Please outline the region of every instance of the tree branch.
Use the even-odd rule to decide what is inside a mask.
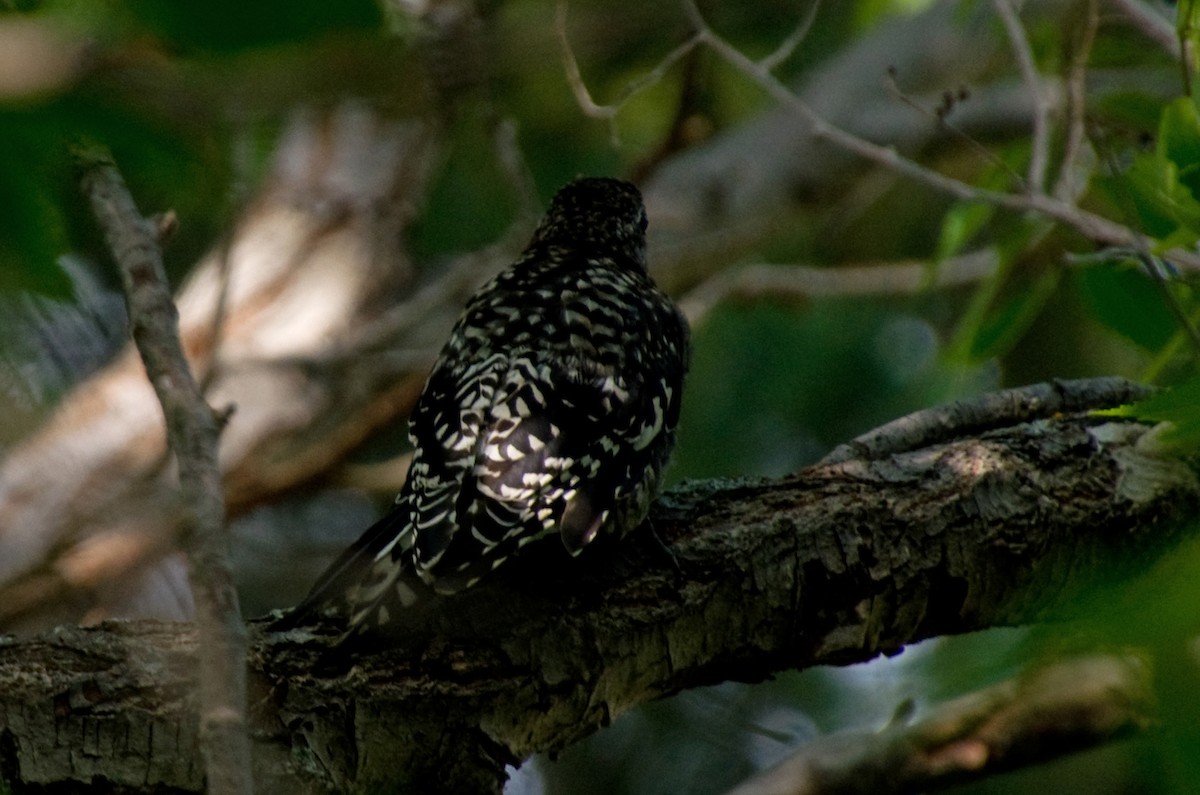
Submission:
[[[1082,13],[1083,19],[1082,30],[1077,38],[1066,78],[1066,138],[1053,192],[1056,197],[1064,201],[1073,201],[1081,195],[1087,183],[1087,178],[1076,173],[1080,156],[1084,149],[1086,129],[1086,76],[1088,63],[1099,25],[1098,0],[1086,0]]]
[[[1050,131],[1048,118],[1049,104],[1045,97],[1041,78],[1031,46],[1018,14],[1010,0],[993,0],[993,5],[1004,26],[1023,81],[1031,94],[1032,104],[1031,133],[1031,153],[1026,180],[1027,190],[1031,193],[1040,193],[1044,191],[1049,160]]]
[[[1175,27],[1170,20],[1164,17],[1141,0],[1111,0],[1111,5],[1121,12],[1131,24],[1149,39],[1176,58],[1182,58],[1181,46]]]
[[[926,12],[882,25],[807,73],[796,88],[784,84],[714,32],[692,4],[684,2],[708,49],[779,102],[780,110],[718,134],[701,145],[674,155],[642,186],[651,218],[651,248],[659,282],[674,290],[691,287],[739,253],[755,250],[758,241],[799,207],[798,197],[828,198],[843,191],[849,175],[876,165],[954,198],[984,202],[1019,212],[1034,211],[1105,245],[1133,248],[1138,237],[1130,228],[1043,193],[1032,194],[982,190],[921,165],[916,158],[950,136],[994,137],[1017,127],[1024,136],[1030,129],[1033,112],[1027,87],[987,72],[1003,41],[982,11],[964,19],[958,2],[936,2]],[[941,96],[949,86],[971,85],[970,100],[955,104],[952,125],[935,125],[888,100],[886,76],[893,67],[899,75],[914,75],[913,92]],[[1139,74],[1128,87],[1167,98],[1177,93],[1178,82],[1161,72]],[[1091,70],[1087,85],[1090,96],[1109,94],[1134,75]],[[1030,25],[1062,11],[1066,3],[1046,1],[1024,6]],[[1042,99],[1063,114],[1064,92],[1054,82],[1042,83]],[[1200,267],[1200,259],[1191,252],[1175,251],[1185,257],[1175,263],[1186,270]],[[747,152],[770,152],[770,157],[746,157]]]
[[[1153,698],[1148,667],[1137,657],[1113,655],[1072,659],[1050,665],[940,706],[918,722],[893,724],[878,732],[834,735],[813,742],[775,767],[752,778],[730,791],[727,795],[898,795],[961,783],[1064,755],[1146,727],[1151,719]]]
[[[911,295],[934,288],[948,288],[979,283],[995,275],[1000,255],[993,249],[981,249],[945,259],[932,269],[928,261],[905,260],[896,262],[844,265],[834,268],[819,266],[757,263],[747,264],[721,271],[682,296],[678,302],[693,330],[700,328],[714,309],[728,300],[799,302],[832,296]]]
[[[185,357],[179,335],[179,318],[163,268],[159,239],[163,226],[143,218],[110,156],[76,149],[82,191],[89,201],[122,276],[134,340],[165,416],[168,446],[175,456],[184,515],[185,543],[197,612],[200,731],[208,790],[221,795],[235,795],[253,792],[246,715],[246,636],[230,566],[221,477],[217,456],[219,430],[215,415],[202,396]]]
[[[257,784],[269,792],[367,790],[410,785],[416,790],[494,792],[505,768],[535,752],[561,749],[639,704],[688,688],[734,679],[752,682],[784,669],[864,660],[928,637],[1039,620],[1069,610],[1070,599],[1118,567],[1147,562],[1175,542],[1200,505],[1200,481],[1191,466],[1154,446],[1144,426],[1124,420],[1069,414],[1023,422],[997,423],[977,437],[952,439],[873,460],[848,459],[771,481],[697,481],[666,494],[655,506],[654,525],[683,567],[681,575],[637,533],[616,549],[595,548],[573,562],[553,543],[533,546],[492,581],[446,600],[428,622],[390,650],[374,653],[334,647],[334,636],[300,631],[255,635],[250,655]],[[195,704],[181,662],[196,643],[190,633],[165,624],[114,624],[94,629],[61,629],[46,637],[0,647],[0,732],[19,753],[0,755],[0,769],[11,782],[48,783],[65,768],[76,782],[96,776],[141,792],[158,785],[198,790],[198,770],[188,753]],[[99,752],[74,754],[81,737]],[[165,736],[174,758],[161,758]]]
[[[1010,210],[1034,211],[1074,229],[1082,235],[1105,245],[1130,246],[1135,242],[1135,233],[1128,228],[1044,193],[1039,186],[1030,186],[1030,194],[1020,195],[977,187],[927,168],[900,153],[892,146],[880,145],[852,133],[824,119],[799,96],[765,69],[721,37],[709,26],[693,0],[683,0],[684,8],[705,44],[734,68],[751,78],[781,104],[798,116],[814,138],[826,141],[869,162],[874,163],[959,200],[978,201]],[[1194,265],[1198,260],[1191,252],[1179,251],[1171,254],[1181,256]]]
[[[219,248],[199,263],[178,296],[185,347],[196,373],[212,373],[211,399],[239,408],[222,437],[227,512],[231,518],[320,478],[377,429],[401,421],[420,389],[428,364],[472,289],[509,260],[523,241],[510,239],[457,260],[424,283],[398,245],[438,161],[439,139],[420,124],[391,125],[352,102],[327,115],[300,112],[286,130],[265,186]],[[185,616],[188,610],[132,597],[129,585],[162,569],[173,577],[178,560],[154,565],[171,552],[179,509],[155,398],[132,351],[68,394],[44,427],[4,453],[0,475],[0,627],[23,632],[89,616]],[[797,208],[797,199],[842,191],[863,163],[812,139],[794,112],[783,110],[714,136],[707,143],[673,154],[643,187],[651,217],[651,263],[659,283],[680,294],[753,249]],[[971,83],[971,99],[954,107],[954,125],[973,136],[1026,134],[1030,112],[1026,87],[981,71],[1003,43],[994,26],[962,25],[946,2],[920,16],[894,18],[812,71],[798,95],[822,117],[866,139],[889,142],[914,156],[947,132],[887,98],[880,77],[892,63],[914,83],[911,90],[940,95],[947,84]],[[831,278],[800,270],[768,274],[754,267],[734,279],[720,279],[690,298],[719,299],[721,292],[760,296],[765,289],[786,295],[827,289]],[[1137,72],[1117,78],[1140,91],[1159,91],[1158,74]],[[890,269],[880,284],[911,284],[912,268]],[[953,261],[937,275],[969,278],[987,267],[958,269]],[[1113,90],[1111,76],[1091,71],[1090,90]],[[217,333],[212,322],[226,282],[228,309]],[[1062,9],[1059,1],[1025,5],[1027,19],[1048,9]],[[832,285],[853,291],[863,271]]]

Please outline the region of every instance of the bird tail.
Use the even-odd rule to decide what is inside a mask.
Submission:
[[[387,626],[395,621],[401,613],[428,600],[434,591],[413,572],[401,545],[408,532],[408,511],[401,503],[374,524],[325,571],[301,603],[271,624],[271,629],[279,631],[325,623],[331,619],[343,621],[350,630],[366,631]]]

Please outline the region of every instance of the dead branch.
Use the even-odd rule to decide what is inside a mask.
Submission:
[[[225,795],[247,795],[253,791],[247,730],[245,668],[246,634],[232,577],[217,449],[219,434],[217,417],[205,401],[186,361],[179,338],[178,316],[162,262],[160,240],[173,221],[156,224],[142,216],[109,154],[77,150],[81,189],[90,204],[122,276],[134,341],[165,417],[168,446],[174,455],[183,514],[184,543],[189,563],[189,579],[197,607],[197,658],[200,734],[208,791]]]

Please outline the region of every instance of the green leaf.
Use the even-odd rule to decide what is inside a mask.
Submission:
[[[1162,292],[1138,266],[1127,262],[1102,264],[1082,270],[1078,275],[1079,290],[1092,315],[1101,323],[1134,343],[1148,350],[1156,351],[1166,344],[1178,327],[1178,322],[1166,304]]]
[[[1138,403],[1118,409],[1111,413],[1151,422],[1165,422],[1171,424],[1159,437],[1160,441],[1181,450],[1192,451],[1200,449],[1200,377],[1195,377],[1181,384],[1164,390]]]
[[[973,202],[963,202],[955,205],[948,210],[943,217],[935,252],[935,260],[939,262],[961,251],[995,215],[994,206]]]
[[[1156,126],[1161,121],[1162,101],[1143,92],[1116,89],[1097,97],[1094,103],[1089,100],[1088,110],[1090,115],[1094,113],[1104,120],[1105,125],[1132,130],[1148,130]]]
[[[1187,238],[1200,233],[1200,202],[1180,181],[1178,168],[1174,162],[1157,154],[1144,153],[1137,156],[1128,170],[1121,176],[1102,178],[1099,182],[1113,197],[1120,206],[1129,206],[1136,215],[1136,221],[1149,236],[1160,240],[1171,237],[1183,230],[1185,239],[1171,241],[1176,244],[1187,244]]]
[[[1037,317],[1053,294],[1059,280],[1059,271],[1050,270],[1006,300],[986,317],[971,343],[970,355],[972,361],[979,362],[1004,355],[1024,334]]]
[[[1180,98],[1171,102],[1164,109],[1160,119],[1156,150],[1159,157],[1174,164],[1180,174],[1194,170],[1200,163],[1200,113],[1191,98]]]

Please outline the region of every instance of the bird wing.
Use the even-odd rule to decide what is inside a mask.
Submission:
[[[444,392],[439,378],[430,378],[428,406],[443,406],[414,416],[411,428],[418,451],[406,490],[412,493],[414,533],[413,563],[437,590],[452,591],[465,587],[526,544],[556,529],[572,483],[580,477],[576,463],[598,431],[603,395],[563,370],[558,357],[541,350],[488,358],[466,377],[448,377]]]
[[[593,300],[561,296],[561,317],[538,347],[484,357],[473,369],[456,374],[435,373],[410,427],[418,453],[410,478],[415,529],[414,564],[438,590],[452,591],[470,585],[525,544],[558,531],[567,550],[575,555],[608,526],[627,531],[626,520],[640,521],[654,485],[669,452],[679,409],[678,385],[686,365],[686,351],[671,346],[681,321],[676,314],[654,316],[655,324],[675,324],[648,342],[641,330],[651,306],[636,318],[620,312],[601,318]]]

